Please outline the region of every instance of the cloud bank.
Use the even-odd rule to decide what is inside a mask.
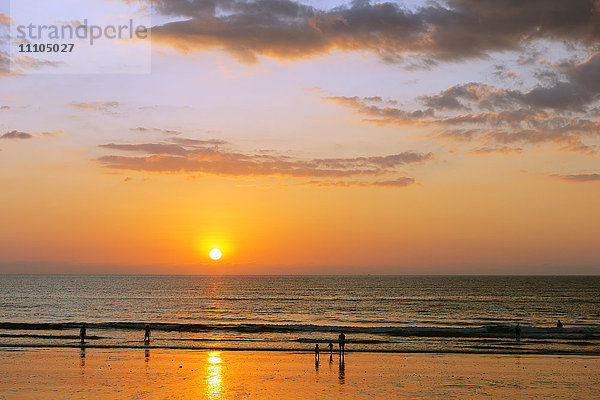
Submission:
[[[433,153],[418,153],[409,151],[383,156],[369,156],[349,158],[317,158],[305,160],[285,155],[275,155],[260,153],[246,153],[221,149],[217,146],[227,144],[220,140],[197,140],[176,137],[172,139],[172,143],[157,143],[123,144],[108,143],[99,147],[123,153],[107,155],[98,158],[97,162],[105,168],[116,170],[163,173],[204,174],[239,177],[258,177],[275,176],[289,178],[319,178],[302,184],[317,186],[360,186],[403,187],[415,182],[414,178],[394,176],[384,180],[366,181],[361,178],[397,175],[400,167],[429,161],[434,159]]]
[[[185,51],[212,49],[224,49],[242,61],[250,63],[257,62],[259,55],[284,59],[295,59],[315,56],[337,50],[374,52],[387,62],[404,61],[407,56],[421,58],[424,65],[444,61],[486,57],[491,52],[522,49],[525,44],[541,39],[565,41],[586,45],[595,44],[600,37],[600,8],[598,0],[532,0],[528,1],[508,0],[448,0],[444,2],[431,2],[414,9],[408,9],[394,2],[371,3],[367,0],[354,0],[349,4],[330,9],[321,9],[290,0],[158,0],[153,3],[158,13],[177,20],[153,27],[152,31],[153,39]]]

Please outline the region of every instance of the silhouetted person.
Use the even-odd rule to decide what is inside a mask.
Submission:
[[[332,342],[329,342],[328,346],[330,351],[330,356],[332,356],[333,348],[334,346]]]
[[[560,318],[557,322],[557,323],[556,327],[559,328],[563,328],[563,324],[560,320]]]
[[[80,336],[81,344],[85,343],[86,333],[86,327],[83,323],[80,329]]]
[[[338,338],[339,348],[340,354],[343,355],[345,351],[345,336],[342,330]]]
[[[147,345],[150,341],[150,335],[151,337],[150,326],[148,325],[145,326],[145,332],[144,341]]]
[[[318,362],[319,360],[319,355],[320,351],[319,346],[318,344],[315,344],[314,353],[315,351],[315,361]]]
[[[520,323],[517,323],[516,327],[515,328],[515,337],[517,341],[520,341],[521,335],[521,328]]]

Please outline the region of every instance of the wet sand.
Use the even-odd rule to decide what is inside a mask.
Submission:
[[[330,362],[329,354],[322,354],[317,365],[312,353],[241,351],[204,352],[150,348],[146,350],[62,349],[0,349],[0,399],[44,399],[65,398],[88,399],[250,399],[284,398],[289,399],[320,399],[403,398],[418,399],[513,398],[592,399],[600,397],[600,356],[433,354],[397,354],[347,353],[343,365],[336,354]]]

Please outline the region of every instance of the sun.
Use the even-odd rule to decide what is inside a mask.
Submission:
[[[219,260],[221,258],[222,254],[222,252],[217,248],[213,248],[210,252],[209,254],[211,259],[215,260]]]

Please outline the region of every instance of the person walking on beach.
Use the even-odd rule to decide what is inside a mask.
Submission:
[[[517,341],[520,341],[521,335],[521,328],[520,323],[517,323],[516,327],[515,328],[515,337]]]
[[[563,328],[563,324],[560,320],[560,318],[557,322],[557,323],[556,327],[559,328]]]
[[[333,348],[334,346],[332,342],[329,342],[328,346],[330,351],[330,357],[332,357],[333,352]]]
[[[315,353],[315,362],[318,362],[319,360],[319,355],[320,351],[318,343],[316,344],[315,345],[314,351]]]
[[[345,336],[343,332],[343,330],[339,335],[338,339],[339,347],[340,354],[343,356],[345,352]]]
[[[147,324],[145,327],[145,332],[144,341],[147,345],[150,341],[150,338],[151,334],[150,330],[150,326]]]
[[[86,327],[83,323],[80,329],[80,336],[81,344],[83,344],[85,343],[86,333]]]

